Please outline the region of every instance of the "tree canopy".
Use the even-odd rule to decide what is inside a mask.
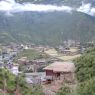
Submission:
[[[93,49],[86,50],[88,51],[85,53],[80,57],[75,60],[74,60],[76,68],[76,72],[74,73],[76,73],[77,83],[76,85],[78,86],[76,87],[74,92],[72,92],[72,89],[74,89],[67,86],[67,87],[62,86],[64,87],[59,91],[58,95],[95,95],[95,48],[91,48]]]
[[[11,73],[6,69],[0,69],[0,95],[2,92],[2,95],[43,95],[41,88],[42,87],[37,86],[33,87],[34,86],[29,86],[26,82],[23,75],[16,76]]]

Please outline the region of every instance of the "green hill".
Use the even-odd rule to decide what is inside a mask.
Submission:
[[[59,5],[63,5],[63,4],[68,6],[79,7],[81,5],[82,1],[84,1],[84,3],[90,3],[88,2],[93,3],[94,0],[17,0],[15,1],[21,3],[29,2],[39,4],[39,3],[44,4],[50,4]]]
[[[20,12],[22,13],[17,13],[13,16],[9,17],[2,14],[0,16],[0,42],[7,43],[11,42],[26,43],[46,44],[53,45],[57,45],[62,44],[63,41],[69,39],[77,40],[82,42],[95,40],[95,31],[94,33],[95,27],[95,18],[82,13],[74,12],[72,14],[61,12],[44,13],[34,12]]]
[[[13,13],[13,16],[4,15],[6,14],[4,12],[0,12],[0,43],[7,43],[11,42],[22,43],[31,43],[49,45],[53,45],[53,46],[62,44],[64,40],[66,40],[70,39],[80,41],[80,42],[95,41],[95,17],[93,17],[83,13],[74,11],[72,13],[62,12],[56,12],[58,11],[50,12],[34,12],[26,11],[28,12],[23,12]],[[40,4],[38,3],[45,4],[64,5],[76,7],[78,8],[81,4],[83,0],[46,0],[16,0],[16,2],[23,3],[28,2],[35,3]],[[94,0],[84,0],[85,3],[87,3],[89,2],[94,4],[95,2]]]

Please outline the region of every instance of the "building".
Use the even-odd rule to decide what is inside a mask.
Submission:
[[[32,73],[25,73],[26,81],[27,83],[32,84],[42,84],[40,83],[45,81],[45,75],[46,77],[45,72],[34,72]]]
[[[44,65],[49,61],[45,59],[35,59],[37,60],[33,60],[32,63],[35,64],[42,66],[40,65]]]
[[[69,47],[71,48],[60,49],[60,52],[63,53],[64,56],[73,56],[79,54],[79,50],[80,51],[77,47]]]
[[[74,63],[70,62],[55,62],[46,67],[44,69],[46,73],[46,79],[48,80],[52,80],[52,81],[57,79],[61,79],[61,78],[69,82],[73,82],[74,78],[75,67]]]
[[[19,66],[20,65],[16,64],[14,65],[9,69],[14,75],[18,75],[19,73]]]
[[[27,57],[23,57],[19,59],[18,60],[18,64],[27,64],[28,62],[28,61]]]

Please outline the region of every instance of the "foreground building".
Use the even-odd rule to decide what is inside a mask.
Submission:
[[[70,62],[55,62],[46,67],[44,69],[46,73],[46,78],[48,82],[48,80],[51,81],[49,80],[53,81],[57,79],[61,79],[66,81],[69,82],[73,82],[74,81],[74,77],[75,67],[74,63]]]

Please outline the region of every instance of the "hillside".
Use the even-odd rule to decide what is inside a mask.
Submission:
[[[7,43],[11,41],[16,42],[21,42],[25,43],[30,42],[30,43],[32,42],[38,44],[42,44],[57,45],[62,43],[62,41],[69,39],[71,39],[78,40],[82,42],[86,41],[95,40],[95,31],[94,33],[95,28],[94,23],[95,25],[95,21],[94,17],[91,17],[85,14],[81,13],[73,12],[73,14],[64,13],[60,12],[47,13],[25,12],[27,13],[21,12],[23,13],[16,14],[12,17],[8,17],[3,15],[0,15],[0,42],[7,42]]]
[[[82,42],[93,41],[91,40],[95,41],[95,31],[94,33],[95,27],[95,18],[91,16],[84,13],[73,10],[72,12],[60,11],[45,12],[31,11],[26,11],[16,12],[11,14],[7,11],[6,13],[2,11],[0,11],[0,43],[7,43],[11,42],[22,43],[33,43],[38,44],[51,45],[53,46],[62,44],[64,40],[72,39],[75,40]],[[82,1],[83,0],[71,0],[73,1],[67,0],[17,0],[17,2],[22,3],[29,2],[39,4],[39,3],[44,4],[52,4],[57,5],[59,6],[64,4],[64,5],[72,7],[79,7]],[[90,2],[91,3],[95,1],[93,0],[87,0],[83,1],[86,3]],[[12,0],[8,0],[10,1]]]
[[[74,87],[70,88],[69,86],[71,85],[67,86],[63,86],[63,88],[59,90],[58,95],[95,95],[95,72],[94,74],[95,70],[95,48],[93,48],[89,50],[84,54],[80,57],[78,58],[74,61],[75,63],[76,69],[76,73],[75,71],[77,80],[75,88]]]
[[[93,3],[91,4],[95,3],[95,1],[93,0],[16,0],[16,2],[22,3],[29,2],[37,4],[41,3],[39,4],[49,4],[60,5],[64,5],[62,4],[69,6],[76,7],[80,6],[82,2],[87,3]]]
[[[72,6],[73,4],[73,6],[76,5],[77,6],[78,4],[79,6],[82,0],[71,0],[73,1],[67,0],[16,0],[16,1],[21,3],[26,2],[31,2],[37,4],[41,3],[42,4],[51,4],[60,5],[64,4]],[[85,0],[87,1],[89,0]]]
[[[24,75],[15,76],[6,69],[0,69],[0,95],[43,95],[43,94],[40,87],[36,86],[35,87],[27,85],[26,81],[25,83]]]

